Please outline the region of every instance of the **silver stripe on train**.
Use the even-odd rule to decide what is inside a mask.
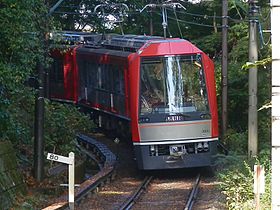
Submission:
[[[140,140],[141,142],[158,141],[165,141],[176,140],[204,138],[211,138],[211,134],[212,126],[211,120],[200,120],[198,121],[187,121],[168,123],[169,122],[159,123],[151,123],[139,124]]]

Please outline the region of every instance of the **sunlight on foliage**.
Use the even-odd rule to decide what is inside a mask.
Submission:
[[[224,169],[219,173],[218,177],[221,182],[220,187],[223,193],[226,197],[226,203],[229,209],[232,210],[243,209],[248,210],[255,209],[255,204],[253,188],[254,178],[254,174],[252,169],[254,164],[261,164],[264,166],[266,179],[265,180],[265,193],[261,197],[261,209],[270,209],[270,184],[271,176],[270,161],[267,159],[262,161],[256,160],[252,163],[250,163],[243,157],[232,154],[227,157],[221,162],[218,164],[227,164],[231,166],[225,169]]]
[[[242,68],[242,69],[246,70],[251,68],[253,67],[264,66],[264,68],[267,64],[271,64],[272,60],[272,58],[267,58],[257,61],[253,62],[255,63],[249,62],[245,62],[247,63],[243,65]]]

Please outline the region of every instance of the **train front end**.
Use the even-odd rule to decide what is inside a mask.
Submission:
[[[176,39],[171,39],[152,42],[141,48],[133,60],[135,70],[138,65],[139,71],[131,70],[132,77],[131,86],[131,90],[136,96],[131,98],[132,110],[132,136],[138,167],[145,170],[156,169],[182,168],[208,166],[213,165],[213,156],[217,153],[218,131],[218,122],[216,97],[213,62],[200,50],[186,40]]]

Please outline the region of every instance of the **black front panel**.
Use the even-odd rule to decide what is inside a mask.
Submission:
[[[208,148],[206,151],[202,147],[200,152],[195,147],[194,143],[175,145],[173,146],[186,146],[185,149],[186,149],[185,154],[180,154],[180,149],[177,156],[172,153],[170,145],[158,145],[157,154],[151,150],[151,145],[135,145],[134,147],[137,161],[139,169],[150,170],[159,169],[186,168],[197,167],[210,166],[214,164],[214,156],[217,152],[217,141],[208,142]]]

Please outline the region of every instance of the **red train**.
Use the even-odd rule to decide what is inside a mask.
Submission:
[[[83,33],[62,34],[65,39],[82,41],[78,44],[73,45],[63,50],[53,50],[51,55],[54,59],[53,65],[50,71],[50,94],[51,98],[64,101],[70,101],[91,112],[98,126],[121,133],[129,134],[132,140],[139,169],[145,170],[210,166],[213,162],[213,156],[217,153],[218,135],[218,121],[214,69],[213,63],[207,55],[188,41],[176,38],[166,39],[154,36],[120,35],[95,35]]]

